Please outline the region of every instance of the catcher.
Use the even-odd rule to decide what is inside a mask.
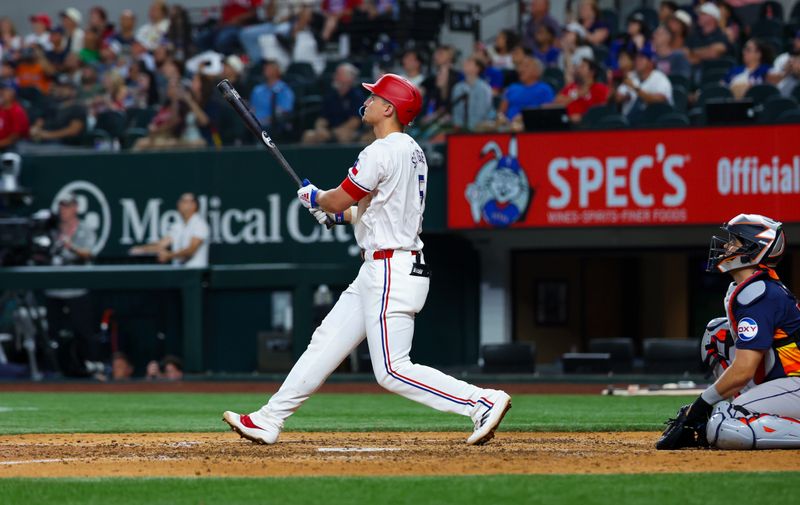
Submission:
[[[781,223],[763,216],[740,214],[721,227],[728,233],[728,238],[712,237],[707,271],[728,272],[734,278],[725,297],[726,318],[713,319],[707,327],[701,349],[704,359],[711,367],[717,380],[691,404],[681,408],[676,418],[668,421],[668,426],[656,444],[656,449],[677,449],[685,447],[708,446],[724,449],[757,449],[800,448],[800,306],[797,299],[782,283],[773,269],[786,251],[786,242]]]

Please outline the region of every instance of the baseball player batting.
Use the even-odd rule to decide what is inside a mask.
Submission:
[[[257,443],[273,444],[277,441],[285,420],[303,404],[363,339],[367,337],[374,374],[379,384],[390,391],[438,410],[469,416],[475,429],[465,442],[475,446],[489,441],[511,405],[511,397],[503,391],[480,388],[410,361],[415,315],[422,310],[429,290],[430,270],[425,260],[420,235],[426,196],[427,166],[423,150],[403,129],[420,111],[422,103],[421,93],[410,81],[394,74],[386,74],[373,84],[362,85],[371,93],[360,110],[363,122],[373,128],[376,140],[362,151],[338,188],[323,191],[307,181],[297,192],[298,199],[321,224],[331,217],[337,224],[351,223],[364,260],[358,274],[314,333],[310,343],[279,389],[262,408],[245,416],[227,410],[222,417],[238,435]]]
[[[717,380],[691,404],[681,408],[676,418],[669,421],[668,426],[655,446],[659,449],[676,449],[695,446],[711,446],[722,449],[759,449],[800,448],[800,310],[799,302],[780,280],[774,269],[786,250],[786,239],[781,223],[763,216],[741,214],[726,223],[722,229],[728,233],[728,237],[713,237],[710,248],[708,270],[729,273],[733,278],[724,300],[727,317],[710,320],[704,336],[701,352]]]

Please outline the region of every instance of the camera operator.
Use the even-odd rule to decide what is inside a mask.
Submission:
[[[95,321],[88,290],[82,289],[53,289],[45,291],[49,327],[52,341],[59,343],[59,359],[64,375],[85,375],[84,360],[92,354],[91,343],[95,330]],[[74,194],[67,194],[58,203],[58,226],[54,232],[54,244],[51,252],[53,265],[78,265],[88,263],[92,257],[92,249],[96,241],[96,233],[80,220],[78,214],[78,200]]]

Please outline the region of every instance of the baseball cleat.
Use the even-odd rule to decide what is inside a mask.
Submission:
[[[484,412],[479,418],[475,419],[475,427],[473,433],[467,440],[467,445],[483,445],[493,438],[496,430],[506,414],[511,407],[511,399],[509,395],[502,391],[498,391],[492,395],[493,406]]]
[[[257,413],[246,415],[242,415],[227,410],[223,415],[223,421],[227,423],[233,431],[237,433],[242,437],[256,443],[261,444],[271,445],[277,442],[281,429],[280,423],[273,421],[263,419],[263,415],[257,418],[258,426],[251,417],[257,416]]]

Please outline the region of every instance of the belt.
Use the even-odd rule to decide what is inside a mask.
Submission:
[[[393,250],[389,249],[385,250],[365,250],[361,249],[361,260],[376,260],[389,259],[394,256],[395,252],[400,253],[409,253],[413,256],[417,256],[420,254],[419,251]]]

